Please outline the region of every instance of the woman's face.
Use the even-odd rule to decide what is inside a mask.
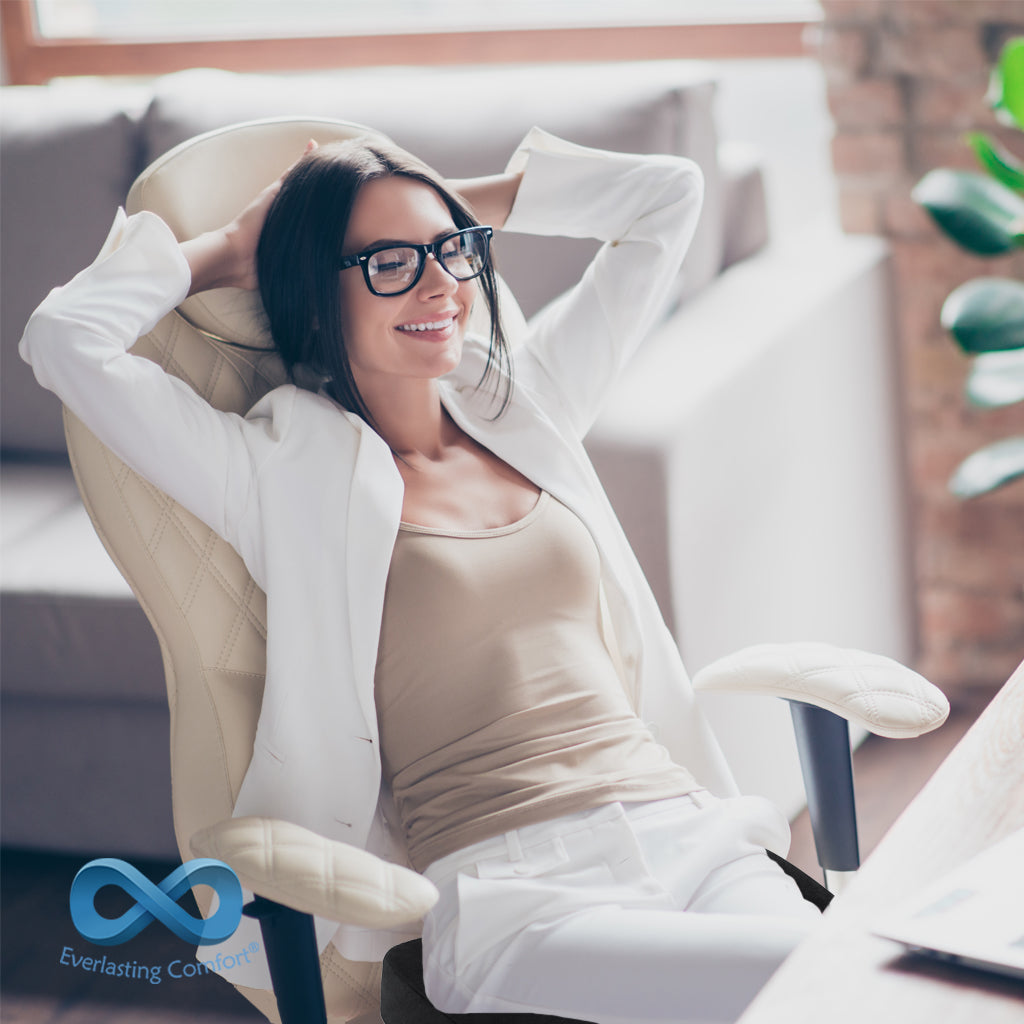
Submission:
[[[360,267],[341,270],[341,318],[350,362],[358,387],[365,393],[376,389],[390,378],[434,379],[453,370],[459,364],[466,326],[477,291],[476,280],[456,281],[434,258],[427,257],[420,279],[412,289],[398,296],[377,296],[368,289]],[[435,189],[417,180],[398,176],[374,180],[361,188],[353,207],[344,244],[345,257],[385,243],[397,242],[428,243],[457,230],[447,206]],[[424,324],[439,325],[427,331],[414,328]]]

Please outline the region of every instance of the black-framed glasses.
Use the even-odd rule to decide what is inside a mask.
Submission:
[[[481,225],[456,231],[431,243],[421,244],[410,243],[381,245],[346,258],[339,265],[340,271],[361,265],[367,286],[373,294],[385,296],[399,295],[412,289],[422,276],[427,256],[431,254],[451,276],[460,281],[470,280],[480,275],[487,266],[492,227]]]

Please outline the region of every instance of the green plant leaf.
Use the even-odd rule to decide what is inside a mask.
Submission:
[[[973,498],[984,494],[1024,476],[1024,435],[1001,440],[976,451],[961,463],[949,481],[949,490],[958,498]]]
[[[998,181],[1015,191],[1024,193],[1024,165],[1005,149],[997,144],[987,134],[976,132],[967,133],[966,140],[973,150],[980,164]]]
[[[983,408],[995,408],[1010,405],[1024,400],[1024,349],[983,353],[974,359],[965,387],[965,394],[972,403]]]
[[[992,277],[980,277],[959,286],[946,298],[941,311],[941,324],[953,337],[967,354],[1015,349],[1024,346],[1024,284],[1014,280]]]
[[[1024,37],[1015,37],[1005,44],[998,60],[991,73],[987,98],[989,104],[1002,122],[1019,128],[1024,129]]]
[[[961,246],[980,255],[996,255],[1024,245],[1024,199],[998,182],[980,173],[942,168],[929,171],[913,189],[912,198],[928,211],[942,230]]]

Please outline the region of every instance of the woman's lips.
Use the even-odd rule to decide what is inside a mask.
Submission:
[[[435,341],[442,341],[447,340],[454,334],[457,323],[457,315],[453,313],[442,316],[436,316],[432,319],[425,319],[398,325],[395,329],[407,335],[424,340]]]
[[[454,316],[443,317],[436,320],[399,325],[398,329],[412,333],[416,333],[434,331],[445,329],[452,324],[454,320]]]

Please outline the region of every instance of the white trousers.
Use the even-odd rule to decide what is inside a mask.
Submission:
[[[454,1013],[491,1012],[549,1013],[601,1024],[702,1024],[734,1021],[796,944],[820,921],[820,912],[802,898],[794,882],[765,855],[764,848],[788,850],[789,824],[771,802],[755,796],[720,800],[702,791],[682,797],[645,803],[616,803],[506,833],[438,860],[424,872],[440,889],[440,900],[426,917],[423,937],[425,992],[437,1008]]]

